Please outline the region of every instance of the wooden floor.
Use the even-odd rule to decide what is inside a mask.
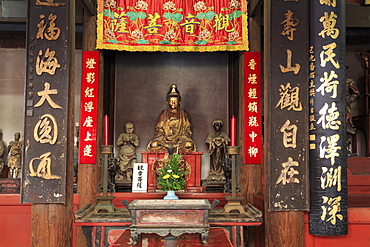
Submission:
[[[180,236],[176,237],[169,236],[165,237],[160,236],[155,234],[142,234],[141,240],[139,238],[139,244],[135,247],[194,247],[199,246],[216,247],[228,247],[232,246],[231,242],[227,239],[227,232],[222,228],[211,228],[209,235],[208,241],[208,245],[202,245],[200,241],[200,234],[184,234]],[[113,247],[131,247],[130,240],[130,231],[128,228],[112,246]]]

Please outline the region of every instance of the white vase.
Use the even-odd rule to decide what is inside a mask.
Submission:
[[[175,191],[167,191],[167,193],[165,197],[162,199],[167,200],[177,200],[178,198],[178,196],[176,196]]]

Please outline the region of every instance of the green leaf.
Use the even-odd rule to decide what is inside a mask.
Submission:
[[[103,11],[103,15],[108,17],[112,19],[116,19],[114,16],[114,12],[113,12],[108,9],[104,9]]]
[[[204,45],[208,43],[206,40],[201,40],[194,42],[198,45]]]
[[[137,40],[137,43],[140,44],[149,44],[149,41],[147,40]]]
[[[119,41],[110,39],[110,40],[107,41],[110,43],[114,43],[115,44],[119,43]]]
[[[241,17],[243,13],[242,11],[237,10],[233,12],[230,14],[230,20]]]
[[[146,13],[142,12],[138,12],[130,11],[127,14],[127,15],[131,21],[133,21],[139,18],[141,19],[145,19],[146,17]]]
[[[237,43],[236,41],[229,41],[225,43],[228,45],[233,45]]]
[[[198,13],[196,16],[196,18],[201,19],[207,19],[211,21],[214,17],[217,14],[213,11],[210,11],[206,13]]]
[[[167,40],[162,40],[164,41],[161,41],[158,43],[163,44],[173,44],[171,42]]]
[[[171,14],[173,13],[165,12],[167,13],[163,13],[165,14],[163,15],[165,19],[172,20],[174,20],[176,22],[181,22],[182,18],[183,20],[183,15],[179,13]]]

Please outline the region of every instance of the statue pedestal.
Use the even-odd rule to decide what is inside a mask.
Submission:
[[[193,152],[189,153],[182,153],[183,158],[190,167],[190,171],[189,176],[186,182],[185,190],[188,192],[202,192],[203,188],[201,185],[201,164],[203,152]],[[157,190],[156,181],[156,173],[155,173],[157,166],[157,161],[161,160],[167,152],[154,152],[144,151],[141,152],[142,156],[142,163],[148,163],[148,192],[154,192]]]

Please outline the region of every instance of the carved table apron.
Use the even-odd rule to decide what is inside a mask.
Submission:
[[[201,234],[201,240],[202,244],[207,244],[210,226],[208,220],[209,213],[211,209],[211,205],[207,199],[180,199],[178,200],[135,200],[129,204],[129,209],[131,213],[132,221],[132,225],[129,227],[131,232],[131,237],[134,245],[138,244],[138,239],[141,233],[154,233],[163,236],[170,234],[174,236],[179,236],[185,233],[197,233]]]

